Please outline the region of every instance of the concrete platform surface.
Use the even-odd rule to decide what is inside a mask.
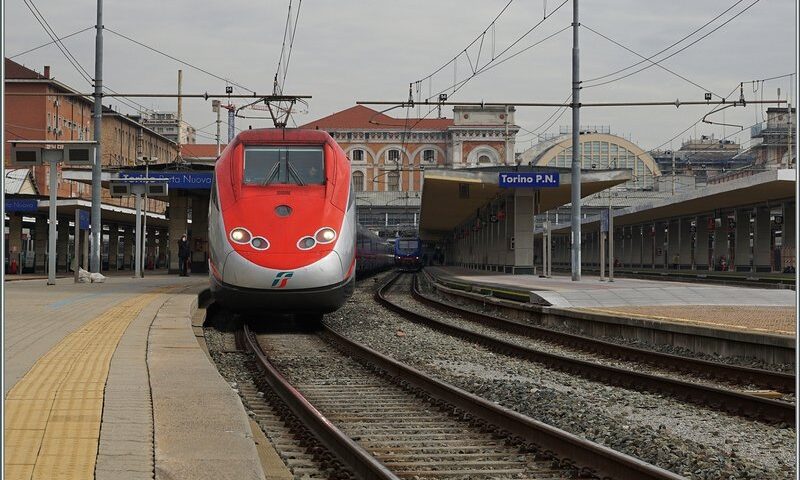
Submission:
[[[5,283],[5,384],[4,479],[90,478],[104,479],[203,478],[265,479],[252,437],[248,418],[238,398],[204,354],[192,333],[191,317],[196,308],[197,294],[206,283],[206,278],[156,275],[142,279],[111,277],[103,284],[74,284],[71,278],[58,280],[55,286],[47,286],[43,280],[28,280]]]
[[[663,320],[698,323],[714,327],[746,330],[794,336],[796,328],[796,303],[795,292],[791,290],[750,288],[731,286],[624,278],[617,279],[612,283],[599,281],[599,276],[583,276],[581,282],[573,282],[568,275],[555,275],[551,278],[542,278],[532,275],[515,275],[477,271],[456,267],[426,267],[426,271],[441,279],[499,289],[503,288],[527,292],[533,302],[552,307]]]

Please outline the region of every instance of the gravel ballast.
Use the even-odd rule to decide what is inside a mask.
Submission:
[[[794,446],[795,430],[789,426],[773,426],[732,416],[649,393],[641,393],[602,384],[548,369],[535,363],[492,352],[484,348],[412,323],[378,305],[372,297],[374,284],[366,282],[360,284],[351,300],[340,310],[325,317],[331,327],[352,338],[410,365],[431,373],[443,380],[532,417],[688,477],[709,479],[730,478],[791,478],[795,476]]]

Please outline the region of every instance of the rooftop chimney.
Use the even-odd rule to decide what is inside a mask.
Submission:
[[[44,77],[49,79],[50,77],[50,67],[49,65],[45,65],[44,68]]]

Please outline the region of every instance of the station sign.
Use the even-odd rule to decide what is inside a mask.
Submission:
[[[606,233],[609,231],[609,211],[604,209],[601,213],[601,232]]]
[[[90,212],[87,210],[78,210],[79,214],[79,230],[90,230]]]
[[[5,211],[10,213],[23,212],[38,212],[38,199],[16,198],[5,198]]]
[[[499,186],[503,188],[549,188],[558,187],[560,183],[560,176],[558,172],[501,172],[499,175]]]
[[[211,187],[214,173],[210,171],[198,172],[155,172],[151,171],[147,177],[144,172],[138,171],[120,171],[118,178],[124,180],[135,182],[136,178],[145,178],[162,180],[168,183],[170,189],[201,189],[209,190]]]

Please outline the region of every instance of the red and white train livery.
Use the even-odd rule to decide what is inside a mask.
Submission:
[[[228,145],[216,163],[209,212],[210,283],[215,300],[227,309],[240,312],[264,310],[305,314],[320,314],[338,309],[353,292],[356,269],[357,224],[349,161],[341,148],[326,132],[315,130],[283,129],[255,129],[242,132]]]

